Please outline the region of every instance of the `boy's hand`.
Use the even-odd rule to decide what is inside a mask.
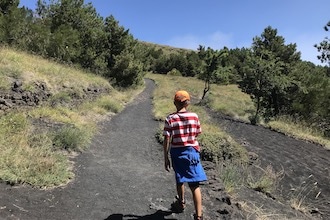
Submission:
[[[171,166],[171,165],[170,161],[168,157],[166,157],[165,160],[165,170],[169,172],[170,172]]]

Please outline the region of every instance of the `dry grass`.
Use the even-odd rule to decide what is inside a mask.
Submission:
[[[241,202],[239,203],[243,210],[247,212],[247,220],[253,219],[254,220],[284,220],[289,219],[283,214],[279,214],[271,212],[270,211],[265,209],[262,205],[260,206],[259,206],[252,202],[246,201],[245,202]]]
[[[257,166],[254,166],[254,169],[258,169],[260,174],[260,175],[253,174],[248,175],[247,179],[247,183],[249,187],[255,190],[266,194],[267,195],[271,196],[275,189],[277,188],[280,181],[283,178],[284,174],[284,170],[283,170],[276,172],[271,165],[268,165],[265,169],[261,167]]]
[[[318,189],[318,184],[313,177],[313,175],[310,175],[298,186],[291,188],[292,193],[290,202],[291,208],[292,208],[299,211],[303,213],[309,214],[317,202],[319,196],[320,196],[321,192],[319,188]],[[314,198],[313,205],[312,203],[308,198]],[[322,211],[324,210],[319,210]]]
[[[320,132],[316,129],[313,128],[308,124],[302,121],[296,121],[289,117],[282,117],[278,118],[274,121],[269,122],[268,125],[271,129],[284,133],[285,135],[311,142],[320,144],[321,145],[330,150],[330,139],[324,137],[321,132]]]
[[[23,80],[23,85],[26,89],[34,82],[44,82],[52,94],[55,94],[63,90],[63,88],[71,88],[77,90],[81,90],[88,87],[92,87],[111,88],[110,84],[105,79],[72,67],[57,64],[57,63],[23,52],[18,52],[11,49],[2,47],[0,50],[0,63],[1,77],[3,78],[7,78],[7,82],[15,79]]]

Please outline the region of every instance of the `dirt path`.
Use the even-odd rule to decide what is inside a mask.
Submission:
[[[75,158],[76,177],[73,182],[64,187],[50,190],[40,190],[25,186],[11,186],[0,183],[0,219],[18,219],[27,220],[46,219],[103,220],[152,219],[156,220],[167,219],[192,219],[193,209],[191,194],[187,192],[187,211],[182,214],[170,213],[169,208],[175,195],[174,180],[173,173],[167,173],[163,167],[163,161],[162,146],[156,140],[154,136],[159,123],[152,119],[152,104],[151,95],[155,85],[151,80],[147,80],[145,90],[119,114],[101,124],[102,129],[94,139],[89,150]],[[217,190],[217,198],[213,196],[207,196],[209,192],[205,190],[205,213],[206,219],[229,219],[233,216],[240,216],[239,211],[234,211],[235,207],[220,199],[226,195],[219,190],[220,186],[211,178],[210,186]],[[214,206],[222,210],[234,210],[222,213],[214,212]],[[211,165],[207,171],[212,173]]]
[[[169,209],[175,195],[174,180],[173,173],[164,172],[163,163],[162,147],[156,140],[154,136],[160,124],[152,119],[152,104],[151,95],[155,85],[151,80],[146,80],[146,89],[119,114],[100,124],[102,129],[95,137],[89,149],[74,159],[76,178],[65,187],[48,190],[34,189],[28,186],[10,186],[3,183],[0,184],[0,219],[9,219],[34,220],[39,219],[64,220],[157,220],[168,219],[187,220],[192,219],[193,207],[190,191],[187,192],[187,210],[181,214],[171,213]],[[297,186],[307,177],[311,174],[319,181],[319,186],[322,191],[319,198],[329,199],[329,152],[310,144],[299,142],[263,128],[229,121],[217,117],[220,123],[236,138],[244,142],[248,149],[257,153],[264,165],[271,163],[277,169],[284,167],[287,178],[283,179],[284,188],[282,193],[286,193],[290,185]],[[210,220],[223,219],[256,219],[252,213],[243,214],[236,203],[228,197],[212,163],[203,162],[210,180],[202,186],[205,218]],[[281,213],[280,218],[303,219],[303,215],[293,211],[288,206],[249,189],[243,189],[239,199],[260,203],[274,213]],[[326,213],[320,205],[322,212]]]

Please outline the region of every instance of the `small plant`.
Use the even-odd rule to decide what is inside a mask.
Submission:
[[[245,149],[238,145],[235,141],[231,139],[231,137],[219,131],[214,131],[206,131],[199,136],[198,139],[202,147],[201,156],[203,160],[215,162],[222,161],[233,161],[240,160],[244,161],[247,158]]]
[[[104,97],[100,99],[95,103],[99,106],[107,111],[114,112],[112,113],[117,113],[121,111],[123,107],[121,106],[119,102],[115,100],[111,100],[110,97]]]
[[[316,200],[318,199],[321,193],[318,188],[318,184],[317,181],[313,180],[313,175],[309,175],[306,180],[302,182],[300,186],[291,189],[292,193],[290,202],[293,209],[298,210],[304,213],[309,213],[312,208],[311,203],[315,204],[316,202],[315,201],[311,201],[311,197],[312,198]]]
[[[257,174],[255,171],[253,175],[248,175],[247,179],[247,183],[249,187],[255,190],[266,194],[267,196],[272,197],[272,194],[275,190],[278,185],[279,181],[283,178],[284,171],[282,170],[278,172],[274,171],[273,166],[269,165],[264,169],[260,167],[255,167],[260,169],[258,170],[261,171],[261,174]]]
[[[54,95],[50,98],[50,102],[51,106],[55,106],[59,104],[69,103],[71,100],[70,94],[68,92],[62,91],[64,92],[60,92]]]
[[[175,68],[172,69],[172,70],[167,73],[167,75],[172,76],[182,76],[181,72]]]
[[[161,123],[159,123],[159,127],[156,132],[155,137],[157,141],[161,144],[163,144],[164,140],[163,131],[163,126],[165,126]]]
[[[55,134],[53,139],[53,143],[56,148],[60,149],[64,149],[70,151],[79,151],[86,148],[90,142],[90,138],[91,134],[90,135],[87,129],[80,129],[76,127],[65,125],[59,131],[55,132]]]
[[[241,187],[244,183],[244,173],[241,164],[233,163],[224,163],[220,166],[219,171],[219,173],[220,177],[223,182],[225,186],[226,192],[231,193],[233,193],[235,190],[236,189]]]

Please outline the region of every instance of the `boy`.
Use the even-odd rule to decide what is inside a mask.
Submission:
[[[199,185],[200,181],[206,181],[207,179],[206,175],[200,161],[200,147],[196,137],[201,133],[201,129],[199,119],[196,113],[187,111],[187,108],[190,103],[190,97],[187,91],[176,91],[174,98],[174,104],[177,110],[176,112],[171,114],[166,117],[163,133],[164,137],[164,159],[166,171],[170,171],[171,165],[168,154],[170,149],[171,158],[173,170],[175,171],[177,194],[176,199],[178,200],[173,204],[173,208],[180,212],[184,210],[185,206],[184,191],[184,182],[188,183],[190,189],[193,195],[195,209],[194,220],[202,220],[202,197]]]

